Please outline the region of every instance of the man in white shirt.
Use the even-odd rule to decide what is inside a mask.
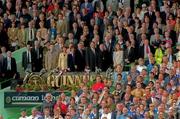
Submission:
[[[18,118],[20,119],[28,119],[27,114],[25,109],[22,109],[21,112],[21,117]]]

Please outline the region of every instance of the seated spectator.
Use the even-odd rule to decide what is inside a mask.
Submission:
[[[63,117],[61,115],[61,109],[59,108],[58,108],[54,109],[53,113],[54,111],[53,119],[63,119]]]
[[[77,119],[77,115],[78,116],[76,112],[76,109],[74,108],[72,108],[68,111],[70,112],[66,114],[66,118],[68,116],[70,116],[70,119]]]
[[[138,60],[137,71],[141,72],[142,70],[147,68],[144,64],[144,59],[140,58]]]
[[[40,119],[53,119],[50,115],[50,108],[49,107],[45,107],[43,110],[43,113],[41,118],[37,118]]]
[[[102,91],[102,90],[104,87],[104,83],[102,83],[102,79],[101,76],[96,76],[96,84],[95,82],[92,86],[92,90],[95,91]]]
[[[42,109],[41,109],[43,112],[44,108],[49,108],[50,114],[52,117],[53,113],[53,107],[54,109],[55,101],[54,102],[53,97],[51,93],[47,93],[45,96],[45,97],[44,101],[42,105]]]
[[[18,118],[20,119],[27,119],[28,118],[27,115],[26,109],[22,109],[21,112],[21,117]]]
[[[136,87],[131,93],[133,96],[138,97],[142,97],[144,94],[144,90],[141,86],[141,83],[137,83],[136,86]]]
[[[66,101],[65,100],[65,95],[63,92],[60,97],[57,101],[55,105],[54,104],[54,109],[55,109],[59,108],[61,111],[61,115],[64,117],[66,114],[68,110],[68,106]]]
[[[42,117],[38,114],[38,110],[35,108],[34,107],[31,111],[31,115],[26,119],[38,119]]]

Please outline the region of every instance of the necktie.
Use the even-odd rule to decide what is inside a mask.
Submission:
[[[39,59],[39,49],[36,49],[37,59]]]
[[[10,70],[11,70],[11,61],[9,57],[8,60],[8,64],[7,69]]]
[[[146,48],[146,53],[149,54],[149,49],[147,45]]]
[[[75,62],[75,58],[73,52],[72,54],[73,64]]]
[[[82,50],[79,50],[81,54],[82,55],[83,55]]]
[[[172,57],[173,56],[169,55],[169,62],[172,63]]]
[[[119,4],[120,2],[123,6],[124,0],[119,0]]]
[[[29,51],[27,54],[27,62],[29,63],[30,62],[29,59]]]
[[[30,36],[31,40],[30,38],[31,42],[33,39],[33,30],[31,28],[30,32]]]
[[[130,49],[129,47],[128,50],[128,54],[129,56]]]
[[[27,54],[28,62],[29,63],[31,63],[31,55],[29,50],[28,52],[28,56]]]
[[[93,53],[95,54],[95,49],[92,48]]]

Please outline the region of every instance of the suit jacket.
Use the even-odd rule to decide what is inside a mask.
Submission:
[[[67,35],[68,31],[68,25],[66,20],[65,19],[61,21],[62,22],[57,21],[57,25],[56,26],[57,30],[57,34],[63,35],[65,32]]]
[[[28,63],[27,51],[24,51],[22,55],[22,66],[24,69],[25,70],[26,70]],[[29,51],[31,52],[31,61],[32,67],[34,67],[35,59],[35,55],[33,51],[34,50]]]
[[[82,29],[81,28],[77,28],[77,29],[76,33],[75,30],[72,29],[71,31],[74,35],[74,39],[80,39],[80,37],[82,33]]]
[[[11,73],[15,73],[13,74],[17,73],[17,67],[15,58],[12,57],[11,60],[11,71],[10,69]],[[7,69],[8,63],[8,59],[6,57],[3,61],[3,66],[2,70],[3,68],[3,73],[5,73],[9,70]]]
[[[18,42],[20,47],[24,47],[26,43],[25,30],[26,29],[19,29],[17,34]]]
[[[75,71],[75,54],[68,54],[67,61],[68,59],[68,68],[70,68],[70,71]]]
[[[0,54],[0,76],[3,70],[3,66],[4,58],[2,54]]]
[[[103,71],[105,71],[109,68],[107,64],[108,64],[108,52],[104,50],[104,51],[99,50],[98,53],[98,68],[99,68]]]
[[[9,28],[8,30],[8,34],[9,40],[11,43],[16,41],[17,40],[17,36],[18,30],[17,28]]]
[[[43,49],[44,48],[40,47],[36,49],[34,47],[32,50],[34,54],[34,60],[35,60],[34,64],[35,72],[39,72],[43,67]]]
[[[144,58],[144,45],[140,46],[139,45],[138,54],[138,58]]]
[[[65,46],[68,47],[69,47],[70,41],[68,38],[65,43]],[[77,46],[78,41],[76,40],[78,39],[73,39],[73,42],[74,46]]]
[[[45,66],[46,70],[50,71],[51,70],[57,67],[57,63],[58,55],[56,51],[54,50],[55,51],[50,52],[52,51],[47,51],[45,55]]]
[[[41,36],[41,38],[46,39],[46,35],[48,34],[48,30],[45,28],[40,28],[39,27],[38,32],[40,32]]]
[[[91,48],[88,47],[86,50],[86,64],[90,69],[91,71],[95,71],[95,67],[99,65],[97,65],[98,63],[98,53],[95,48],[95,53],[93,52]]]
[[[82,55],[81,52],[77,49],[75,52],[75,64],[77,67],[77,69],[75,70],[80,71],[84,71],[85,67],[85,63],[86,65],[85,60],[85,52],[86,51],[82,50]]]
[[[67,57],[68,57],[67,53],[64,54],[63,52],[59,54],[58,63],[58,67],[62,70],[64,70],[68,68],[67,61]]]
[[[134,48],[131,47],[128,53],[128,49],[126,49],[125,54],[125,58],[126,60],[127,58],[130,63],[134,62],[135,58],[135,54],[134,56],[135,52]]]
[[[76,22],[77,21],[76,16],[75,17],[73,12],[72,11],[69,15],[69,24],[71,25],[70,28],[72,28],[73,21],[74,22]]]
[[[153,23],[156,19],[155,12],[152,12],[150,15],[150,12],[146,12],[144,15],[144,16],[148,16],[150,20],[150,24],[153,25]]]
[[[113,54],[114,42],[115,44],[114,40],[112,40],[110,46],[107,46],[105,42],[104,44],[106,48],[107,56],[106,54],[107,60],[107,64],[106,64],[108,68],[112,66],[113,62]]]
[[[167,14],[165,12],[161,12],[160,15],[162,19],[162,24],[166,24],[166,22]]]
[[[25,43],[28,43],[26,42],[30,41],[29,36],[30,29],[28,28],[26,28],[25,31]],[[34,41],[35,40],[36,32],[37,31],[34,27],[33,30],[33,34],[34,38],[31,40]]]
[[[119,29],[121,34],[122,34],[123,37],[126,41],[128,38],[128,33],[126,29],[125,28],[121,28],[122,29],[120,30],[121,29],[119,28],[117,29]]]
[[[7,49],[9,45],[8,44],[8,37],[7,33],[4,29],[0,31],[0,46],[5,46]]]

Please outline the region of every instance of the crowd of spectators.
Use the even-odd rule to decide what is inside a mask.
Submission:
[[[29,117],[26,116],[26,110],[22,110],[20,119],[52,119],[50,118],[59,119],[63,118],[70,119],[93,119],[97,118],[104,119],[124,119],[128,118],[139,119],[171,119],[178,118],[180,102],[180,11],[179,0],[0,0],[0,45],[1,49],[0,60],[0,77],[16,77],[17,73],[15,59],[11,57],[11,52],[21,48],[26,47],[26,51],[22,53],[22,66],[25,71],[28,70],[35,72],[39,72],[44,67],[48,72],[56,68],[67,72],[82,72],[87,69],[93,72],[98,68],[105,72],[110,66],[114,69],[112,79],[107,80],[97,75],[95,81],[91,86],[87,86],[88,81],[84,79],[78,91],[71,91],[71,96],[67,96],[62,92],[58,100],[53,100],[51,94],[47,94],[45,102],[43,102],[41,113],[38,113],[37,109],[32,108],[32,115]]]

